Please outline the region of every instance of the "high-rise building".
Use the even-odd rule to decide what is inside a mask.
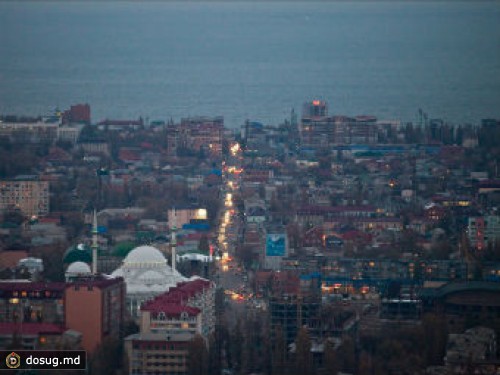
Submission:
[[[322,117],[326,117],[328,114],[328,109],[326,101],[314,100],[313,101],[304,103],[302,117],[305,118]]]
[[[180,124],[170,124],[166,127],[167,137],[167,148],[169,156],[180,156],[184,154],[191,155],[203,153],[206,157],[220,157],[222,154],[222,142],[224,134],[224,122],[223,117],[194,117],[182,119]]]
[[[82,333],[82,347],[89,352],[92,352],[102,341],[106,337],[119,337],[121,329],[123,325],[125,313],[125,284],[122,278],[106,278],[98,276],[84,278],[66,284],[65,291],[64,311],[66,326],[72,329]]]
[[[17,281],[0,282],[0,348],[10,347],[15,341],[16,349],[53,349],[60,344],[64,334],[70,330],[72,336],[78,336],[82,347],[90,353],[108,336],[119,337],[123,323],[125,307],[124,301],[125,293],[125,285],[122,278],[107,278],[100,276],[87,275],[79,278],[75,277],[69,282],[37,282]]]
[[[372,116],[359,116],[355,117],[339,116],[328,116],[327,106],[326,102],[316,100],[305,103],[300,127],[300,138],[302,146],[306,148],[330,147],[334,145],[353,144],[372,144],[377,142],[377,119]]]
[[[89,104],[77,104],[70,107],[70,108],[62,113],[62,122],[65,124],[74,123],[91,124],[91,110]]]
[[[167,139],[167,151],[168,155],[172,157],[177,156],[179,147],[181,146],[181,143],[179,129],[178,125],[170,124],[166,127]]]

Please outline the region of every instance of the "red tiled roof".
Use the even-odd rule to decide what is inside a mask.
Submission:
[[[193,309],[190,307],[185,305],[189,299],[202,292],[206,289],[210,287],[211,283],[210,281],[201,279],[191,281],[178,283],[177,286],[147,302],[141,307],[142,311],[160,312],[161,311],[168,315],[166,310],[171,311],[171,315],[176,316],[184,311],[191,315],[195,315],[199,313],[199,309],[191,310],[182,310],[185,308]],[[176,310],[171,306],[179,306]]]
[[[200,309],[188,306],[175,303],[167,303],[160,301],[156,301],[153,303],[151,303],[141,309],[143,311],[148,311],[152,313],[159,313],[163,312],[167,317],[180,317],[181,314],[184,313],[188,314],[190,316],[197,316],[201,311]]]

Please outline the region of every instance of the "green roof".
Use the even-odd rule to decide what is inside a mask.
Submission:
[[[83,244],[78,244],[68,248],[63,257],[63,263],[72,263],[76,261],[79,261],[87,263],[92,263],[92,252],[91,248],[87,245]]]

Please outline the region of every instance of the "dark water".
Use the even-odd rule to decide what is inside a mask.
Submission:
[[[372,114],[385,119],[415,120],[418,108],[422,108],[432,117],[440,117],[455,122],[475,122],[484,117],[500,117],[500,2],[185,2],[43,2],[0,2],[0,114],[46,114],[57,106],[65,108],[74,103],[87,102],[92,106],[94,120],[105,118],[136,118],[141,115],[150,119],[177,119],[190,115],[223,115],[229,127],[239,126],[247,118],[277,124],[287,117],[292,107],[299,111],[303,102],[315,98],[328,100],[331,113],[351,115]]]

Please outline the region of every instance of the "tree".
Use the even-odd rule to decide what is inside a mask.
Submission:
[[[79,213],[65,212],[61,217],[61,221],[62,225],[66,228],[68,235],[68,240],[72,241],[79,237],[82,231],[82,230],[86,228],[84,224],[82,215]]]
[[[210,344],[209,343],[208,358],[208,373],[211,375],[220,375],[222,367],[221,361],[222,355],[221,357],[222,337],[220,330],[216,328],[215,332],[211,335],[209,340]]]
[[[446,323],[444,318],[435,314],[426,314],[422,320],[423,337],[425,338],[425,360],[427,365],[439,365],[442,363],[445,353],[448,333]]]
[[[254,315],[247,315],[245,321],[243,334],[244,342],[242,354],[242,367],[241,371],[244,373],[257,373],[266,372],[265,369],[269,370],[270,354],[268,351],[268,343],[263,334],[269,330],[262,329],[266,323],[266,319],[259,319]]]
[[[9,208],[3,213],[2,222],[11,224],[17,227],[21,225],[26,219],[26,218],[21,211],[21,210],[13,208]]]
[[[121,335],[122,337],[126,337],[128,336],[139,332],[139,327],[137,323],[133,320],[128,320],[126,321],[125,321],[121,329]]]
[[[189,344],[188,349],[188,375],[203,375],[207,373],[208,361],[208,353],[205,341],[200,335],[196,335]]]
[[[372,373],[373,366],[372,362],[373,362],[372,356],[370,354],[366,352],[362,352],[360,356],[358,373],[361,375],[371,375]]]
[[[278,325],[275,330],[275,332],[272,349],[272,375],[282,375],[286,374],[286,343],[284,337],[283,331],[281,325]]]
[[[298,375],[307,374],[311,374],[313,371],[313,367],[311,349],[311,341],[306,327],[301,327],[298,332],[297,337],[295,341],[296,346],[295,359],[295,367],[294,372]]]
[[[353,340],[349,337],[344,339],[342,344],[339,349],[338,356],[340,358],[341,366],[341,370],[348,372],[355,372],[356,366],[356,361],[355,344]]]
[[[64,275],[63,258],[65,253],[66,248],[66,244],[62,243],[58,243],[58,244],[51,246],[39,248],[33,251],[33,256],[37,257],[42,259],[44,268],[42,275],[45,280],[52,281],[64,281],[65,278]]]
[[[328,342],[325,342],[324,349],[324,365],[325,373],[328,374],[336,374],[339,370],[339,362],[334,348],[332,344]]]
[[[234,369],[238,372],[241,367],[242,363],[243,338],[242,333],[240,320],[238,319],[235,327],[234,332],[230,339],[231,345],[230,351],[231,353],[232,365]]]
[[[95,350],[92,354],[90,360],[90,374],[114,374],[118,369],[122,368],[123,352],[123,341],[119,339],[121,338],[108,336],[109,337],[104,338],[100,345]]]
[[[124,242],[122,242],[117,244],[114,248],[113,251],[113,255],[121,257],[126,257],[129,252],[136,246],[134,242],[128,241]]]

